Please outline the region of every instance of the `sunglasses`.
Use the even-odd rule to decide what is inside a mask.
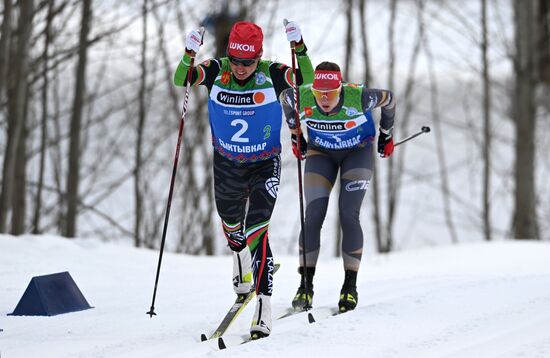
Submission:
[[[339,96],[341,91],[341,87],[335,89],[327,90],[319,90],[312,87],[311,91],[313,95],[319,102],[324,101],[332,102],[332,101],[336,100]]]
[[[232,64],[237,65],[241,65],[247,67],[253,65],[256,61],[258,59],[244,59],[233,57],[230,56],[229,59]]]

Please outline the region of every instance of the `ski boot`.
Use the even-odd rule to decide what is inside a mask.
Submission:
[[[315,271],[315,267],[308,267],[306,271],[305,279],[307,280],[307,291],[304,279],[304,267],[299,267],[298,271],[301,275],[301,283],[292,302],[292,306],[295,311],[300,311],[304,310],[306,306],[311,307],[312,303],[312,299],[314,294],[313,287],[313,278]]]
[[[253,275],[251,269],[251,256],[250,251],[247,246],[239,252],[233,252],[233,287],[235,292],[239,295],[244,295],[249,293],[252,289],[253,279]]]
[[[259,294],[257,298],[257,303],[251,326],[250,332],[252,340],[263,338],[268,336],[271,332],[272,324],[270,296]]]
[[[357,271],[347,270],[345,272],[345,280],[340,293],[340,299],[338,303],[339,312],[343,313],[352,310],[356,308],[358,300],[358,295],[356,285]]]

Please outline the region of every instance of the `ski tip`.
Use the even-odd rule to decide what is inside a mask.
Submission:
[[[207,340],[208,340],[207,336],[203,333],[201,335],[201,342],[203,342]]]
[[[226,349],[226,346],[224,341],[222,337],[219,337],[218,340],[218,346],[220,350]]]
[[[309,323],[313,323],[316,322],[312,314],[313,313],[308,313],[308,321]]]

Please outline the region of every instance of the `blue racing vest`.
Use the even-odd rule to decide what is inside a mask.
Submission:
[[[260,61],[253,77],[243,87],[234,81],[227,58],[222,58],[220,71],[210,91],[208,103],[209,118],[214,149],[223,156],[233,161],[240,162],[254,162],[269,159],[279,154],[281,150],[280,134],[282,119],[282,110],[277,98],[269,72],[269,61]]]

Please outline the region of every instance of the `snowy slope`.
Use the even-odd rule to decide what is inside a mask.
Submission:
[[[294,357],[299,356],[332,357],[336,356],[367,357],[550,357],[550,244],[534,242],[508,242],[472,244],[366,257],[358,279],[359,305],[356,311],[336,317],[323,318],[336,303],[343,275],[341,260],[333,259],[320,262],[315,282],[314,313],[319,322],[310,325],[303,314],[275,322],[270,338],[218,352],[214,342],[199,343],[200,333],[214,329],[233,297],[230,281],[230,257],[195,257],[167,254],[164,258],[156,304],[157,316],[151,319],[145,313],[150,306],[158,253],[90,240],[66,240],[51,236],[0,237],[0,329],[0,354],[1,358],[28,357],[216,357]],[[31,277],[68,270],[94,309],[51,317],[14,317],[5,315],[13,311]],[[275,257],[283,265],[275,277],[274,311],[277,315],[287,307],[298,283],[295,257]],[[250,306],[226,335],[229,343],[247,333],[252,311]]]

